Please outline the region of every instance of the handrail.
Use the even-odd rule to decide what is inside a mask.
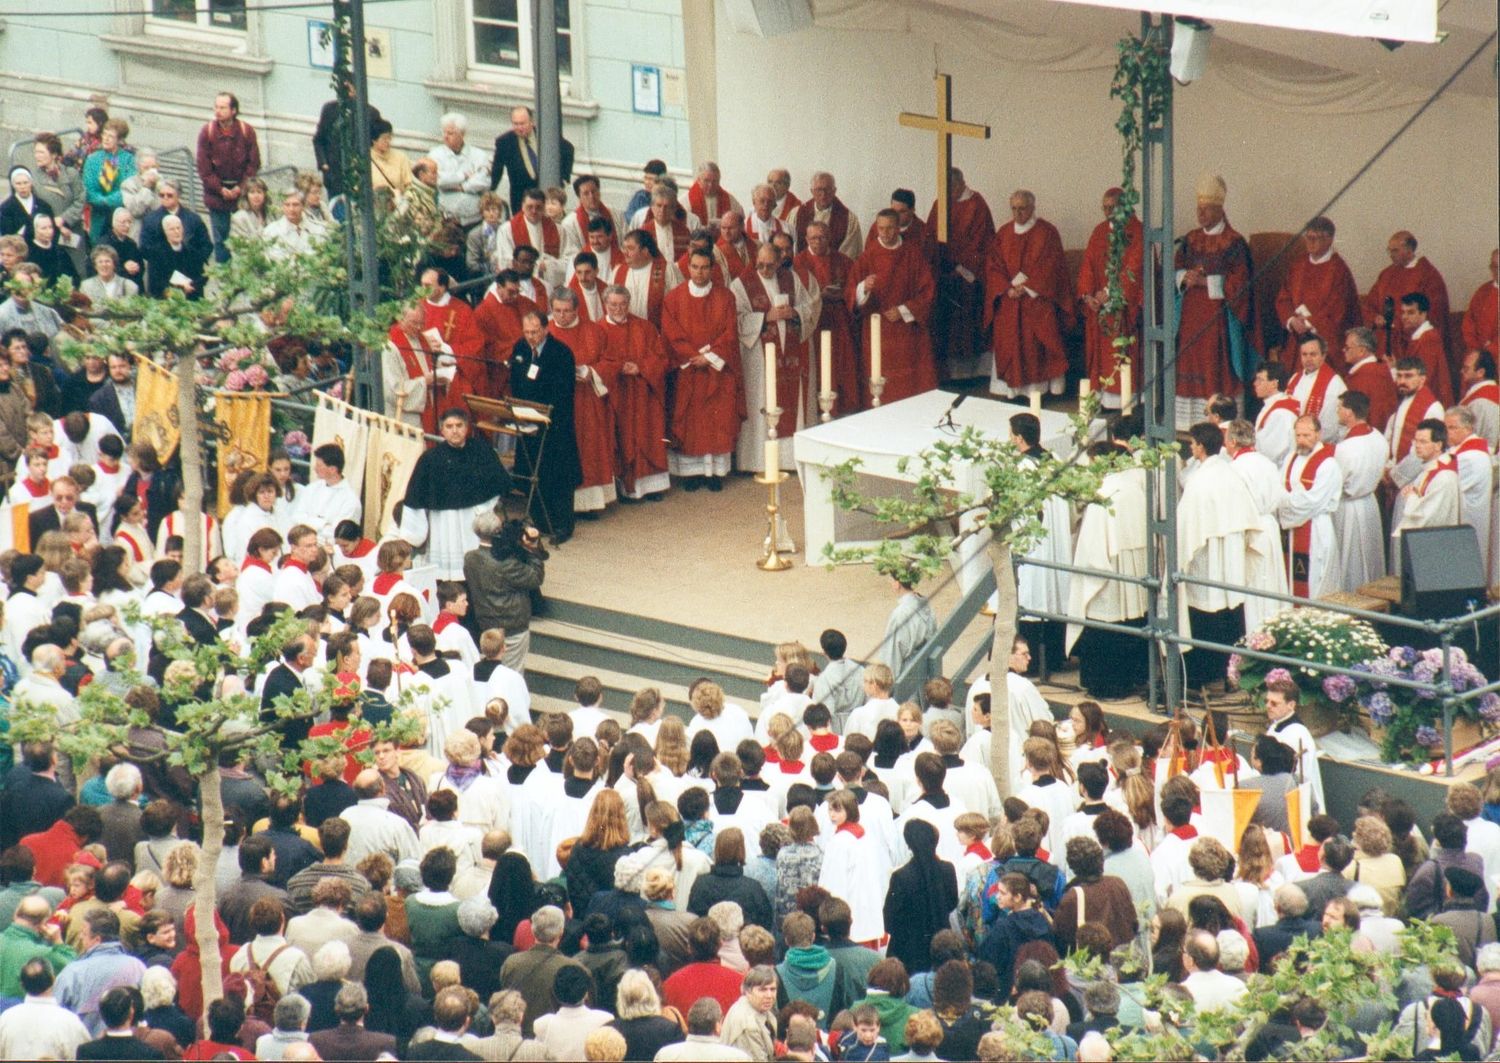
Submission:
[[[979,613],[984,603],[996,587],[993,569],[988,569],[975,587],[969,590],[950,613],[939,625],[935,633],[913,658],[904,665],[896,680],[893,695],[899,702],[915,695],[927,681],[943,675],[943,659],[946,652]]]

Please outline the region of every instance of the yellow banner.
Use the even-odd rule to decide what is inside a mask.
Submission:
[[[215,417],[218,428],[218,516],[221,521],[230,508],[230,488],[240,473],[247,471],[262,471],[267,469],[270,445],[271,395],[264,392],[239,393],[219,391],[214,393]]]
[[[147,358],[137,356],[136,403],[132,440],[150,442],[155,449],[159,460],[165,464],[177,448],[180,436],[177,406],[178,384],[175,373]]]

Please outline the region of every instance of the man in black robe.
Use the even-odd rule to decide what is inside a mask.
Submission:
[[[554,546],[570,539],[574,528],[573,495],[582,478],[574,424],[575,361],[571,349],[547,332],[542,316],[534,312],[522,317],[523,338],[513,346],[510,363],[510,386],[514,398],[551,406],[550,422],[543,445],[540,434],[519,436],[516,455],[517,471],[526,476],[537,470],[538,484],[532,497],[531,514],[534,524],[549,531]],[[540,462],[535,461],[540,450]]]
[[[418,548],[425,542],[428,561],[437,567],[437,579],[463,580],[463,555],[479,544],[472,527],[474,518],[479,512],[496,511],[511,488],[511,478],[488,440],[471,438],[471,418],[466,408],[454,407],[443,412],[438,425],[444,441],[426,451],[417,461],[407,485],[399,531],[401,537]]]

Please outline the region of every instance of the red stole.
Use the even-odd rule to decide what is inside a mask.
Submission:
[[[1401,461],[1409,452],[1418,426],[1429,408],[1437,402],[1435,394],[1424,385],[1413,396],[1405,411],[1399,430],[1394,460]]]
[[[591,321],[595,320],[590,310],[588,301],[576,275],[567,282],[566,287],[577,295],[579,316],[582,321]],[[595,293],[600,301],[600,313],[603,314],[603,289],[596,281]]]
[[[1288,395],[1264,408],[1257,419],[1256,425],[1257,431],[1264,428],[1270,415],[1279,410],[1285,410],[1291,412],[1294,416],[1298,416],[1302,413],[1299,404]]]
[[[383,596],[389,593],[394,586],[402,579],[402,573],[396,572],[383,572],[376,575],[371,584],[372,588],[376,595]]]
[[[789,191],[783,199],[779,208],[776,213],[777,218],[783,222],[790,224],[798,208],[802,205],[802,201],[794,194]]]
[[[1465,453],[1477,453],[1487,458],[1491,455],[1486,438],[1476,435],[1471,436],[1453,448],[1449,455],[1453,460],[1456,469],[1459,455]]]
[[[725,277],[726,284],[753,267],[758,246],[753,237],[747,236],[746,252],[743,256],[731,245],[721,238],[715,244],[716,257]]]
[[[791,323],[786,323],[788,335],[784,345],[780,338],[779,322],[763,322],[760,339],[762,356],[766,342],[776,346],[777,382],[777,403],[782,411],[777,423],[777,435],[783,438],[791,437],[795,430],[800,389],[806,373],[806,344],[795,335]],[[753,311],[764,314],[772,308],[771,298],[758,272],[752,269],[740,277]],[[794,306],[795,284],[789,271],[778,270],[775,278],[778,289],[786,298],[788,306]]]
[[[710,217],[708,213],[707,196],[696,179],[688,189],[688,209],[698,220],[704,226],[716,225],[723,213],[731,209],[730,197],[721,188],[717,195],[719,217]]]
[[[39,498],[48,495],[50,491],[50,479],[43,479],[39,484],[28,477],[21,479],[22,484],[33,498]]]
[[[830,245],[833,250],[841,250],[847,235],[850,218],[848,208],[836,197],[831,206],[828,220]],[[810,201],[800,205],[795,216],[795,226],[798,246],[806,247],[806,230],[815,218],[816,209],[815,204]]]
[[[838,827],[836,832],[848,832],[858,839],[862,839],[866,833],[864,829],[859,823],[846,821]]]
[[[1344,438],[1345,440],[1359,438],[1368,435],[1374,434],[1373,428],[1367,423],[1362,422],[1355,425],[1349,429]]]
[[[1486,380],[1473,385],[1470,389],[1460,400],[1460,405],[1467,405],[1476,401],[1486,400],[1500,405],[1500,384],[1492,380]]]
[[[1311,874],[1316,874],[1321,866],[1320,856],[1321,852],[1321,847],[1319,843],[1309,843],[1302,846],[1295,855],[1296,862],[1301,869]]]
[[[666,259],[659,255],[652,258],[649,277],[646,318],[656,329],[660,330],[661,316],[661,303],[666,293],[665,280]],[[625,286],[631,267],[624,261],[615,270],[613,284]]]
[[[1339,375],[1325,362],[1318,371],[1301,412],[1305,416],[1318,417],[1326,399],[1329,384]],[[1292,377],[1287,386],[1288,394],[1295,394],[1304,374],[1300,371]]]
[[[1453,453],[1449,453],[1439,457],[1431,469],[1426,470],[1416,482],[1414,488],[1415,493],[1420,496],[1425,496],[1428,488],[1433,481],[1439,474],[1446,472],[1457,474],[1456,460]]]
[[[1300,597],[1307,597],[1309,592],[1311,528],[1313,522],[1310,520],[1290,530],[1290,546],[1288,557],[1292,593]],[[1321,443],[1306,459],[1297,478],[1303,489],[1309,490],[1313,487],[1318,470],[1324,462],[1333,458],[1333,448]],[[1293,488],[1293,470],[1298,456],[1294,454],[1288,461],[1284,479],[1284,486],[1289,493]]]
[[[535,249],[549,257],[557,257],[560,253],[561,244],[560,233],[556,225],[551,219],[544,216],[539,223],[541,229],[543,246]],[[524,214],[517,214],[510,219],[510,225],[514,248],[523,245],[534,246]],[[583,232],[586,241],[587,230],[585,225]]]
[[[272,572],[270,565],[260,558],[251,556],[247,556],[241,567],[241,571],[243,572],[251,568],[258,568],[268,573]]]
[[[579,233],[581,243],[584,250],[590,250],[588,243],[588,227],[592,217],[584,207],[580,206],[575,209],[575,218]],[[617,252],[619,248],[618,239],[619,228],[611,211],[601,203],[599,210],[599,215],[610,221],[612,227],[610,233],[611,247]]]
[[[425,338],[419,333],[416,337],[416,343],[420,350],[420,355],[412,345],[412,339],[398,323],[393,324],[388,334],[388,338],[398,352],[410,379],[420,379],[431,369],[427,360],[432,355]]]
[[[457,622],[457,617],[445,610],[440,612],[432,625],[434,635],[439,634],[450,625]]]

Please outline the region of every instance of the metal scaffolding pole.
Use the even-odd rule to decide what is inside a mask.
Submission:
[[[1173,87],[1168,79],[1159,121],[1150,121],[1151,101],[1143,98],[1143,146],[1141,164],[1141,203],[1144,234],[1143,355],[1143,400],[1147,445],[1169,448],[1175,445],[1176,358],[1176,316],[1173,239]],[[1149,590],[1151,625],[1159,632],[1178,633],[1179,617],[1177,589],[1170,577],[1178,571],[1176,524],[1178,491],[1175,462],[1167,461],[1158,475],[1147,477],[1148,571],[1157,578],[1157,586]],[[1178,644],[1158,638],[1155,651],[1149,656],[1148,703],[1157,711],[1170,714],[1180,705],[1183,691],[1182,653]],[[1171,50],[1172,18],[1141,14],[1141,39]]]
[[[350,311],[357,314],[373,315],[379,302],[379,267],[376,242],[376,215],[372,188],[366,40],[362,0],[337,0],[336,11],[348,15],[348,50],[352,93],[339,87],[347,138],[341,138],[340,152],[347,143],[353,155],[343,160],[347,203],[345,224],[349,274]],[[365,410],[384,411],[380,351],[360,348],[355,351],[353,404]],[[335,46],[341,48],[347,43],[336,39]],[[343,19],[335,18],[335,27],[342,26]]]
[[[533,32],[533,69],[535,88],[537,135],[539,162],[538,183],[544,188],[561,185],[562,118],[559,77],[556,0],[531,0]]]

